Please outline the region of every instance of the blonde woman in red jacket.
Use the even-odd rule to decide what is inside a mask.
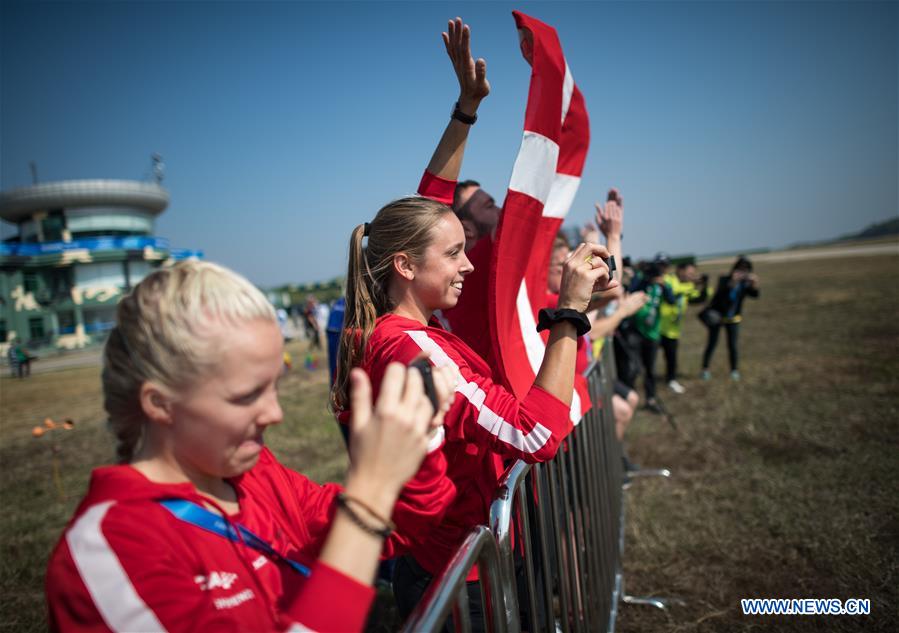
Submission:
[[[283,419],[276,388],[282,372],[283,343],[274,310],[259,290],[238,275],[212,263],[189,261],[150,274],[118,305],[117,324],[106,344],[102,377],[106,412],[118,442],[119,464],[94,470],[88,491],[51,556],[46,581],[50,628],[59,631],[361,631],[373,596],[371,585],[379,556],[392,527],[388,517],[403,483],[418,470],[432,427],[439,425],[443,410],[435,413],[417,372],[395,363],[387,367],[376,408],[372,411],[370,382],[362,371],[352,372],[350,397],[353,404],[351,465],[345,489],[333,484],[319,485],[280,464],[263,442],[264,430]],[[438,371],[434,376],[440,410],[449,406],[449,379]]]

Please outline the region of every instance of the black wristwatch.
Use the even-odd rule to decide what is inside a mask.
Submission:
[[[591,329],[591,324],[585,313],[570,309],[556,309],[544,308],[539,311],[537,330],[539,332],[543,330],[550,329],[553,324],[563,321],[568,321],[575,327],[578,336],[582,336],[588,333]]]
[[[459,102],[457,101],[454,106],[453,111],[451,115],[451,119],[455,119],[466,125],[473,125],[477,120],[477,114],[471,115],[466,114],[461,111]]]

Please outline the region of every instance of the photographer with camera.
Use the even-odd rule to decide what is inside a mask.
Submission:
[[[722,325],[726,328],[732,380],[739,381],[741,377],[738,367],[738,343],[739,325],[742,321],[741,311],[744,298],[748,296],[754,298],[759,298],[759,277],[753,273],[753,266],[749,259],[741,255],[734,264],[730,273],[720,277],[716,291],[708,307],[699,313],[699,318],[708,327],[708,340],[703,356],[701,379],[708,380],[712,377],[709,368],[712,356],[716,348],[719,332]]]
[[[627,336],[629,344],[638,349],[644,372],[644,385],[646,397],[646,408],[655,413],[664,413],[656,398],[655,364],[661,333],[661,314],[660,310],[662,303],[675,304],[676,298],[671,289],[664,281],[664,274],[670,264],[667,255],[659,253],[653,261],[644,267],[641,275],[632,283],[631,292],[643,291],[648,299],[630,320],[631,327]]]
[[[678,346],[687,304],[704,301],[707,293],[707,275],[698,276],[695,265],[691,263],[683,262],[677,265],[675,272],[665,275],[664,281],[671,289],[677,300],[674,304],[663,303],[660,307],[661,320],[660,329],[661,338],[660,342],[666,361],[666,381],[670,390],[678,394],[684,393],[687,389],[677,381],[677,362]]]

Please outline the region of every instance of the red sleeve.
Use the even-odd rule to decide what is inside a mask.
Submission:
[[[418,188],[418,193],[423,196],[440,202],[452,208],[455,189],[457,181],[453,180],[448,180],[431,173],[426,170],[423,175]]]
[[[406,553],[423,543],[433,529],[440,524],[456,494],[455,484],[446,476],[447,466],[446,458],[441,448],[444,443],[444,434],[442,428],[432,444],[433,448],[425,457],[416,475],[406,483],[399,496],[393,511],[392,519],[397,527],[385,544],[384,558],[392,558]]]
[[[311,569],[311,576],[287,611],[289,616],[307,629],[313,631],[362,631],[375,593],[372,587],[361,583],[321,562],[316,562]]]
[[[572,429],[569,407],[556,397],[535,385],[521,401],[489,377],[476,373],[452,346],[436,340],[424,331],[407,332],[413,349],[430,352],[430,359],[436,366],[455,365],[461,375],[456,388],[457,395],[444,423],[448,439],[488,445],[492,451],[504,457],[521,459],[531,463],[546,461],[554,456],[561,441]]]
[[[446,458],[440,449],[445,441],[442,428],[432,440],[427,454],[416,475],[405,485],[394,507],[392,518],[398,529],[385,541],[384,558],[391,558],[404,554],[426,537],[430,529],[440,523],[455,494],[455,486],[446,476]],[[295,538],[302,546],[302,554],[309,560],[318,557],[329,532],[336,508],[334,500],[343,487],[333,483],[319,484],[284,466],[266,449],[253,473],[253,477],[269,479],[268,483],[260,487],[260,495],[266,490],[276,490],[280,498],[269,501],[281,506],[293,520],[294,526],[307,532]],[[382,365],[372,369],[372,382],[377,394],[387,362],[401,361],[407,364],[414,356],[407,358],[391,358]]]
[[[279,507],[287,517],[292,529],[297,530],[292,539],[308,561],[317,558],[327,537],[336,510],[335,499],[343,487],[334,483],[320,484],[281,464],[269,449],[264,448],[258,463],[240,484],[246,488],[246,494],[256,499],[248,499],[247,503],[256,503],[262,506]],[[253,525],[248,525],[249,529],[254,529]]]

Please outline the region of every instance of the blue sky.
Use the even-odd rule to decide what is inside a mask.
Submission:
[[[496,3],[116,2],[2,2],[0,21],[0,185],[4,189],[30,184],[29,160],[37,161],[40,180],[145,177],[152,151],[164,155],[172,204],[157,222],[157,232],[177,246],[203,249],[209,259],[231,266],[263,285],[320,280],[344,274],[349,231],[388,201],[413,191],[448,118],[458,88],[439,35],[447,19],[459,14],[472,26],[474,54],[486,58],[492,89],[473,128],[462,176],[479,180],[498,200],[503,197],[520,140],[530,70],[519,54],[511,9],[519,9],[555,26],[591,117],[592,141],[582,184],[569,219],[580,223],[592,217],[592,202],[615,184],[625,197],[625,253],[646,257],[656,251],[706,253],[835,237],[897,214],[899,159],[899,13],[896,2],[552,2]]]

